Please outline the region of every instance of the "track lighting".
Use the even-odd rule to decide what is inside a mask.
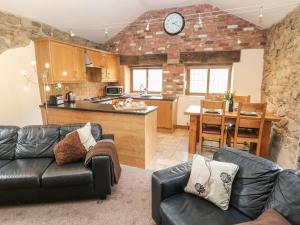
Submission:
[[[262,23],[263,19],[263,7],[261,6],[259,10],[259,21],[257,22]]]
[[[46,69],[49,69],[50,65],[49,63],[45,63],[45,65],[44,65]]]
[[[241,44],[241,41],[240,37],[238,37],[237,42],[237,44]]]
[[[138,49],[140,52],[142,49],[141,45]]]
[[[76,35],[74,33],[71,29],[70,31],[70,36],[73,37]]]
[[[50,90],[50,86],[48,85],[46,85],[45,89],[48,93]]]
[[[105,32],[104,30],[105,35],[108,35],[108,28],[105,28]]]
[[[203,23],[200,15],[199,13],[198,20],[198,24],[201,29],[203,27]]]
[[[146,31],[150,31],[150,24],[148,20],[147,21],[146,28],[145,29]]]

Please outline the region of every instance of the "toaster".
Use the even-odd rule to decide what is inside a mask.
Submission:
[[[50,95],[49,98],[49,105],[57,105],[64,104],[64,99],[62,95]]]

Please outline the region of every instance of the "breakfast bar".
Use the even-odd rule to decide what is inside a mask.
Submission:
[[[144,110],[121,111],[115,110],[111,104],[100,104],[78,101],[75,103],[66,103],[59,105],[50,105],[46,108],[44,105],[40,106],[44,124],[60,124],[58,125],[73,123],[84,123],[89,122],[101,124],[104,133],[109,134],[114,134],[115,141],[119,157],[120,163],[141,168],[146,168],[149,164],[154,154],[157,128],[156,126],[157,122],[157,107],[153,106],[147,106]]]
[[[199,128],[200,110],[200,106],[196,105],[191,105],[185,112],[184,114],[190,116],[189,137],[189,153],[193,153],[192,154],[196,153],[196,146],[199,134]],[[268,150],[269,148],[270,138],[272,123],[280,121],[280,118],[274,115],[270,112],[267,112],[266,115],[264,124],[262,140],[261,147],[261,156],[265,158],[269,158],[269,154]],[[237,112],[226,112],[225,115],[225,121],[228,123],[234,123],[237,117]],[[248,118],[251,119],[251,117]]]

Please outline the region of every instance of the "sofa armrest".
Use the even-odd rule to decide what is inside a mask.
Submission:
[[[152,176],[152,217],[155,221],[157,225],[161,225],[160,205],[161,201],[170,197],[173,195],[178,194],[183,192],[186,185],[190,176],[191,168],[191,162],[187,162],[179,165],[162,170],[153,173]]]
[[[105,139],[109,139],[114,140],[114,135],[112,134],[104,134],[101,136],[101,140]]]
[[[107,194],[111,194],[112,178],[111,173],[112,171],[111,160],[109,156],[94,156],[92,159],[92,169],[94,181],[94,188],[95,194],[98,198],[103,199],[105,199]]]

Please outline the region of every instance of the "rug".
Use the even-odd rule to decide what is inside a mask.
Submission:
[[[11,206],[0,206],[0,224],[3,225],[155,225],[151,216],[151,177],[152,171],[135,168],[126,166],[122,166],[122,174],[118,185],[113,187],[112,194],[107,197],[107,200],[98,203],[97,200],[87,200],[68,202],[38,204]]]

